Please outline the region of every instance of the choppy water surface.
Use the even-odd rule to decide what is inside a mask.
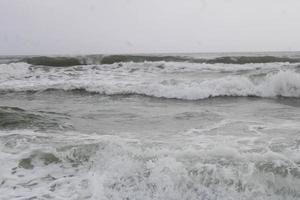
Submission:
[[[276,55],[212,55],[110,56],[73,57],[85,63],[67,66],[72,61],[54,57],[55,61],[42,58],[43,63],[35,63],[23,57],[10,57],[2,58],[0,71],[0,200],[42,199],[99,200],[115,199],[138,200],[142,199],[169,200],[230,200],[236,199],[249,200],[253,199],[270,200],[300,199],[300,70],[297,53]]]

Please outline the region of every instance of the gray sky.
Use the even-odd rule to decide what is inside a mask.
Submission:
[[[0,0],[0,54],[76,54],[99,53],[148,53],[171,52],[205,52],[248,51],[277,51],[300,50],[300,0],[294,0]]]

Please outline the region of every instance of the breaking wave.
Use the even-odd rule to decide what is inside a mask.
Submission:
[[[82,67],[78,66],[65,68],[47,68],[33,67],[24,63],[16,63],[18,64],[1,65],[0,88],[1,92],[14,91],[33,91],[56,90],[64,90],[66,91],[79,90],[107,95],[125,95],[132,94],[163,98],[172,98],[188,100],[195,100],[221,96],[245,96],[268,97],[273,98],[279,96],[300,98],[300,74],[296,72],[294,68],[284,68],[280,65],[259,65],[255,64],[247,66],[221,66],[202,64],[196,64],[185,65],[174,63],[152,63],[117,65],[91,65]]]

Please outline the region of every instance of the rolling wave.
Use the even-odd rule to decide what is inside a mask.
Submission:
[[[144,62],[157,62],[161,61],[170,62],[178,62],[199,63],[203,63],[214,64],[218,63],[231,64],[237,64],[260,63],[267,63],[282,62],[295,63],[300,62],[300,58],[295,58],[283,56],[282,57],[278,56],[224,56],[212,58],[200,58],[189,56],[177,56],[173,55],[169,56],[159,55],[160,56],[152,55],[87,55],[85,56],[60,56],[56,57],[44,56],[38,56],[19,58],[10,58],[10,63],[11,62],[25,62],[29,64],[35,65],[52,66],[61,67],[81,65],[96,64],[109,64],[120,63],[133,62],[137,63]],[[8,63],[9,59],[6,59],[5,62]]]
[[[52,66],[56,66],[60,67],[71,66],[81,65],[82,64],[78,58],[66,57],[49,57],[44,56],[40,57],[36,57],[26,58],[21,61],[23,61],[30,64],[35,65]]]
[[[145,56],[123,55],[110,55],[112,56],[107,56],[102,59],[101,63],[104,64],[110,64],[122,62],[144,62],[149,61],[154,62],[158,61],[177,62],[183,62],[200,63],[217,64],[215,63],[233,64],[237,64],[258,63],[263,63],[282,62],[286,62],[293,63],[300,62],[300,59],[284,57],[264,56],[243,56],[229,57],[231,56],[219,57],[210,59],[198,58],[187,57],[177,56]]]

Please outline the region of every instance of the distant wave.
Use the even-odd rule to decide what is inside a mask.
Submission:
[[[300,98],[300,74],[291,69],[287,70],[278,69],[279,71],[270,70],[269,72],[259,74],[255,74],[254,78],[250,75],[232,73],[220,76],[218,72],[214,72],[214,77],[204,79],[191,76],[179,71],[174,75],[173,71],[160,71],[164,69],[156,67],[150,62],[151,71],[147,66],[143,65],[147,71],[133,71],[139,69],[138,66],[132,64],[121,67],[115,65],[115,69],[110,66],[95,66],[60,68],[43,69],[41,68],[32,68],[27,64],[10,65],[2,66],[3,70],[0,81],[0,91],[34,91],[57,90],[64,90],[66,91],[79,90],[107,95],[126,95],[130,94],[143,95],[161,98],[171,98],[187,100],[195,100],[221,96],[250,96],[274,98],[278,96]],[[203,71],[186,72],[193,75],[197,73],[201,75]],[[252,69],[256,72],[256,68]]]
[[[279,57],[271,56],[229,56],[213,58],[209,59],[201,58],[196,58],[184,56],[154,56],[132,55],[110,55],[106,56],[100,55],[91,55],[89,56],[61,57],[48,57],[44,56],[30,57],[23,58],[18,60],[20,62],[25,62],[29,64],[35,65],[52,66],[62,67],[71,66],[81,65],[96,64],[111,64],[118,63],[133,62],[137,63],[142,62],[156,62],[160,61],[173,62],[179,62],[200,63],[217,64],[215,63],[234,64],[261,63],[285,62],[294,63],[300,62],[300,58]],[[12,62],[16,62],[15,58]]]
[[[234,64],[238,64],[257,63],[261,63],[282,62],[289,62],[291,63],[300,62],[300,59],[291,58],[285,57],[263,56],[250,56],[224,57],[220,57],[211,59],[193,58],[188,57],[172,56],[148,56],[120,55],[113,55],[105,57],[104,57],[101,62],[103,64],[112,64],[118,62],[142,62],[149,61],[153,62],[158,61],[162,61],[183,62],[200,63],[217,64],[215,63]]]
[[[40,57],[36,57],[26,58],[21,61],[23,61],[30,64],[35,65],[52,66],[64,67],[65,66],[73,66],[80,65],[82,64],[78,58],[66,57],[47,57],[44,56]]]

